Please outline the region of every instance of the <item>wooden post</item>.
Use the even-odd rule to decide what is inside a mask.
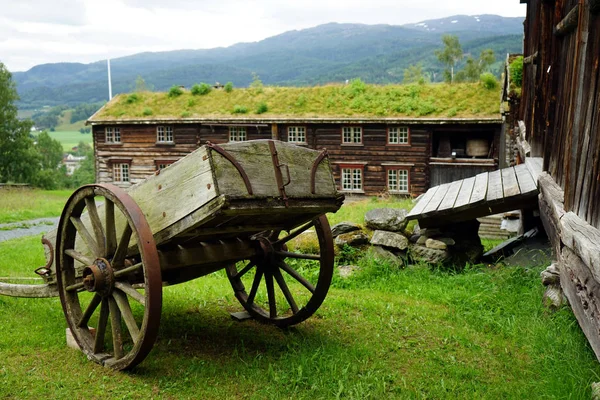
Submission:
[[[532,64],[536,65],[539,53],[536,51],[535,53],[523,59],[523,64]]]
[[[272,139],[275,140],[279,140],[278,125],[276,124],[272,124]]]
[[[579,3],[570,11],[564,19],[555,26],[554,31],[554,35],[560,37],[565,36],[573,32],[577,28],[579,21]]]

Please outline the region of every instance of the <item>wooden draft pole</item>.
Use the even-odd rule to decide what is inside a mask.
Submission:
[[[579,3],[571,10],[563,20],[556,25],[553,31],[554,35],[560,37],[565,36],[573,32],[577,27],[579,23]]]

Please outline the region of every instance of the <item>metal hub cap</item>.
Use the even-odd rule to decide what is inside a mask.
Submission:
[[[92,265],[84,268],[83,273],[83,284],[86,290],[90,292],[97,293],[103,296],[110,294],[114,285],[114,277],[113,270],[109,262],[103,258],[96,259]]]

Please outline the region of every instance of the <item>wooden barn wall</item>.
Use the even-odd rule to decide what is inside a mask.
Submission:
[[[600,96],[598,88],[600,47],[600,15],[590,12],[590,0],[559,0],[553,1],[529,0],[527,7],[527,17],[525,25],[525,56],[538,55],[535,63],[525,65],[520,114],[526,124],[528,139],[532,147],[532,156],[544,156],[544,167],[565,192],[565,210],[573,212],[596,228],[600,228],[600,112]],[[579,5],[579,22],[574,31],[563,36],[554,35],[553,29],[577,5]]]

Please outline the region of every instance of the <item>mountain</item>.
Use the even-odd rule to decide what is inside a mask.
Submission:
[[[255,72],[265,84],[294,86],[321,84],[359,77],[369,83],[401,83],[404,69],[413,64],[421,62],[428,73],[439,77],[443,68],[437,61],[433,52],[441,46],[441,34],[451,33],[459,36],[465,52],[477,56],[482,49],[492,48],[497,56],[496,68],[498,72],[507,52],[520,52],[522,46],[523,18],[507,18],[491,15],[459,16],[399,26],[330,23],[307,29],[290,31],[254,43],[239,43],[226,48],[175,51],[137,54],[111,60],[113,93],[132,91],[137,76],[142,76],[146,82],[157,90],[166,90],[173,85],[184,85],[188,87],[199,82],[233,82],[235,86],[247,86],[252,80]],[[35,108],[47,105],[70,104],[104,101],[107,97],[106,60],[88,64],[74,63],[61,63],[38,65],[25,72],[15,72],[13,76],[21,97],[20,108]]]

